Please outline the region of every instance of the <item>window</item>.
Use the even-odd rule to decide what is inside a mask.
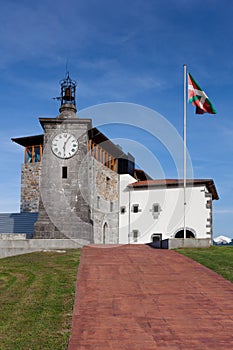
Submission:
[[[27,147],[25,150],[25,162],[28,163],[32,163],[32,158],[33,160],[32,155],[32,147]]]
[[[152,209],[150,209],[150,213],[151,211],[154,219],[158,219],[159,216],[161,211],[161,207],[160,207],[159,203],[155,203],[152,205]]]
[[[100,198],[101,197],[97,196],[97,209],[100,209]]]
[[[132,208],[133,213],[138,213],[139,211],[139,204],[134,204]]]
[[[63,179],[67,179],[68,172],[67,171],[67,167],[62,167],[62,177]]]
[[[159,211],[159,205],[157,204],[153,204],[153,211],[154,213],[158,213]]]
[[[110,202],[110,212],[113,212],[113,202]]]
[[[135,242],[139,241],[138,240],[139,233],[138,230],[133,230],[133,241]]]
[[[110,178],[108,177],[106,177],[106,188],[108,188],[110,184]]]
[[[124,206],[123,205],[120,209],[121,214],[125,214],[126,212],[126,207]]]
[[[25,163],[34,163],[41,162],[42,156],[42,145],[35,145],[37,146],[32,145],[34,146],[29,146],[25,147]]]
[[[186,238],[195,238],[195,236],[193,232],[191,230],[187,229],[186,230]],[[175,234],[175,238],[184,238],[184,229],[182,229]]]
[[[35,146],[34,149],[34,162],[40,162],[41,160],[40,146]]]
[[[117,171],[117,159],[116,159],[101,147],[100,144],[96,144],[93,140],[89,140],[88,145],[88,150],[93,158],[100,162],[107,167],[114,171]]]

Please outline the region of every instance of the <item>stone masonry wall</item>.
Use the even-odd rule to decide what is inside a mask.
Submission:
[[[41,162],[37,162],[39,163],[22,164],[21,177],[21,195],[20,212],[38,212],[39,206],[39,192],[41,169]]]
[[[93,224],[94,238],[94,242],[98,244],[115,244],[119,243],[119,197],[118,193],[119,179],[119,175],[96,160],[92,157],[90,157],[90,163],[89,168],[90,176],[91,192],[90,196],[91,200],[91,209]]]

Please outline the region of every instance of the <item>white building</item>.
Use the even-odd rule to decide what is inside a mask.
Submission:
[[[159,239],[180,238],[184,238],[184,196],[183,181],[174,179],[138,181],[130,175],[120,175],[120,197],[119,226],[119,243],[148,243]],[[187,180],[185,217],[186,237],[191,238],[212,239],[212,201],[218,199],[218,195],[213,180],[203,179]]]

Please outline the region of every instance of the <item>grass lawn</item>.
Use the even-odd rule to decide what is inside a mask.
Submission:
[[[67,250],[66,253],[50,252],[45,252],[35,253],[0,259],[0,308],[1,312],[0,319],[0,350],[35,350],[40,349],[47,350],[52,350],[67,349],[71,326],[73,302],[74,302],[75,286],[80,255],[80,250]]]
[[[189,257],[207,267],[213,270],[227,279],[233,282],[233,246],[211,246],[210,248],[204,249],[177,249],[176,251],[188,257]]]

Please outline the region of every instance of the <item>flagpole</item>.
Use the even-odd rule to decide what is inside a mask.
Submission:
[[[183,138],[183,147],[184,145],[183,154],[183,192],[184,196],[183,197],[184,201],[183,206],[184,214],[183,218],[184,224],[184,239],[186,239],[186,131],[187,103],[186,90],[187,92],[187,67],[185,63],[184,65],[184,103],[183,107],[184,117]]]

